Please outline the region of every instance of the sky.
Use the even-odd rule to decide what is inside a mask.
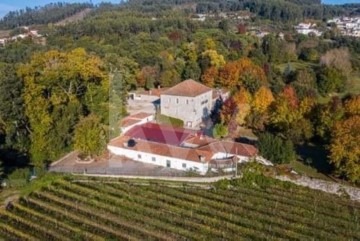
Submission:
[[[10,11],[12,11],[25,8],[26,7],[42,6],[52,2],[88,2],[91,0],[0,0],[0,18]],[[360,3],[360,0],[322,0],[324,4],[325,3],[332,4],[355,3]],[[106,2],[110,2],[117,3],[121,1],[117,0],[105,0]],[[96,4],[101,2],[104,1],[104,0],[92,0],[93,3]]]

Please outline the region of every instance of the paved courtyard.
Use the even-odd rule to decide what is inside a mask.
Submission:
[[[80,173],[95,174],[118,175],[127,175],[150,176],[184,176],[187,174],[185,172],[169,168],[138,162],[122,157],[114,155],[108,154],[103,156],[97,160],[90,163],[82,163],[77,161],[77,152],[73,152],[56,162],[50,166],[49,171],[55,172],[70,173]]]
[[[142,100],[134,100],[130,99],[128,100],[127,111],[128,111],[130,115],[135,114],[141,112],[149,113],[151,114],[155,114],[156,111],[154,103],[152,101]]]

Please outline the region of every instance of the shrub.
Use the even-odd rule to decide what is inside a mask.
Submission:
[[[274,163],[281,164],[290,163],[290,161],[294,160],[296,155],[295,152],[294,147],[292,142],[288,140],[284,140],[278,136],[273,135],[269,133],[266,133],[259,136],[258,145],[257,145],[260,153],[263,157],[269,160]]]

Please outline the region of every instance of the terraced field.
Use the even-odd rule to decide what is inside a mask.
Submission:
[[[263,188],[240,185],[233,186],[231,190],[224,188],[210,188],[202,185],[194,186],[146,182],[84,180],[59,179],[52,184],[27,196],[12,204],[6,210],[0,209],[0,237],[6,240],[242,240],[246,239],[257,240],[360,240],[360,204],[347,199],[303,188],[283,185],[267,185]]]

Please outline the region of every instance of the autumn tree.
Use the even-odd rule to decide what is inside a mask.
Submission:
[[[260,113],[264,113],[268,108],[274,100],[274,98],[270,89],[266,87],[262,86],[255,94],[252,102],[254,110]]]
[[[336,169],[339,174],[344,176],[353,182],[360,182],[360,142],[359,144],[360,136],[360,117],[358,114],[347,119],[339,121],[336,123],[332,132],[331,142],[329,147],[330,153],[330,162],[335,165]]]
[[[80,152],[85,155],[92,156],[101,154],[105,147],[107,142],[106,133],[104,128],[100,121],[100,118],[93,114],[86,117],[81,118],[79,122],[75,127],[74,140],[74,148]]]
[[[136,77],[137,86],[147,88],[145,89],[149,89],[153,88],[155,83],[157,79],[158,74],[158,70],[156,67],[150,66],[144,66],[139,72]]]
[[[236,118],[236,123],[239,125],[244,125],[246,117],[248,116],[251,111],[251,105],[252,97],[250,93],[244,88],[241,88],[240,91],[236,92],[233,96],[233,98],[237,107],[238,112],[235,112]]]
[[[21,66],[18,71],[19,77],[24,81],[25,89],[24,94],[25,112],[30,124],[31,132],[30,136],[31,140],[30,152],[33,163],[37,166],[42,166],[45,161],[53,160],[63,154],[67,148],[71,147],[73,140],[72,136],[74,128],[81,116],[88,112],[97,114],[105,124],[107,123],[109,115],[107,106],[109,84],[108,79],[103,62],[96,56],[88,54],[84,49],[79,48],[68,52],[60,52],[55,50],[44,53],[39,53],[34,55],[29,63]]]
[[[214,87],[218,81],[218,68],[217,68],[213,66],[209,68],[205,71],[205,72],[201,77],[201,82],[205,85],[209,87]]]
[[[345,101],[344,108],[345,106],[345,113],[350,116],[353,115],[360,115],[360,95],[359,95],[352,97]]]

